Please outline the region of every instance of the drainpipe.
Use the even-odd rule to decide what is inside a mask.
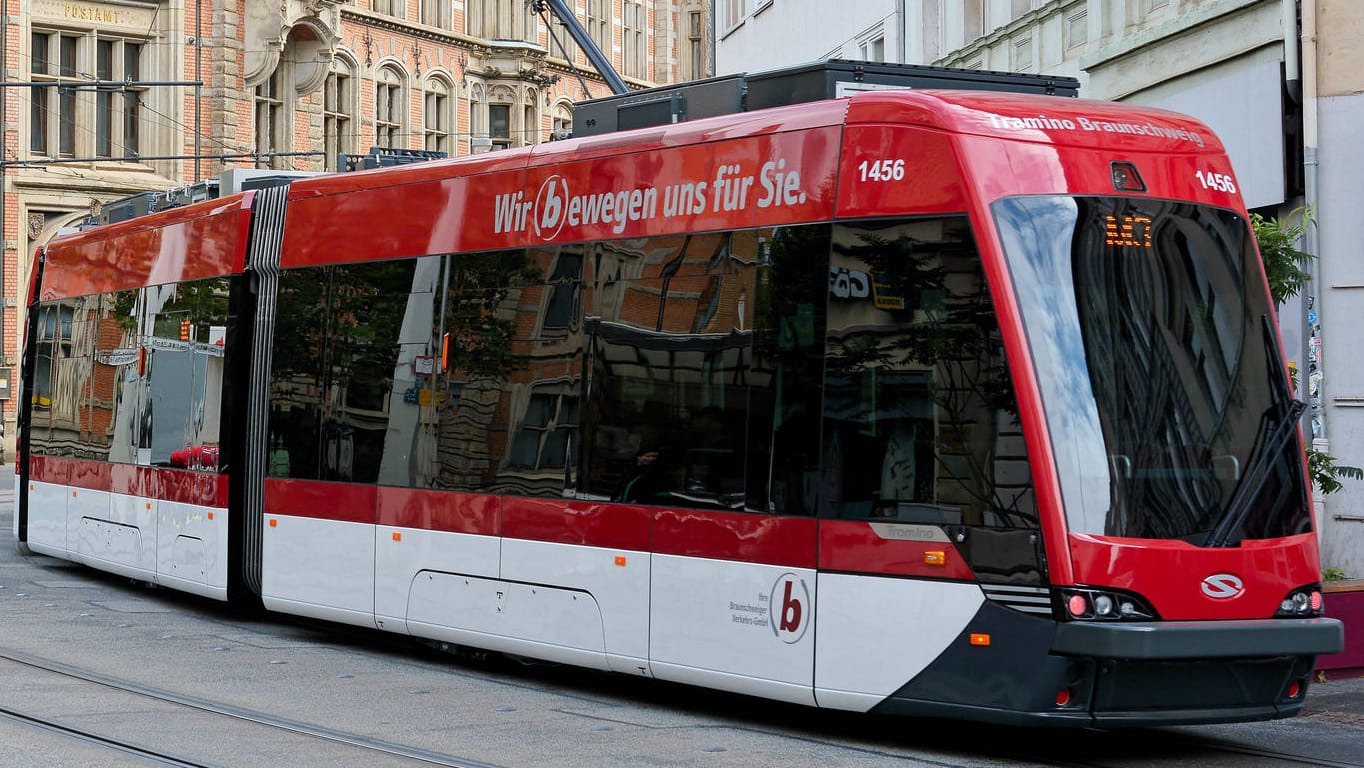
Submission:
[[[1316,214],[1319,205],[1318,174],[1319,164],[1318,147],[1316,43],[1316,0],[1304,0],[1302,7],[1301,87],[1303,122],[1302,136],[1304,157],[1304,204]],[[1310,262],[1309,271],[1311,278],[1308,284],[1313,301],[1313,306],[1318,318],[1322,317],[1323,292],[1317,227],[1308,227],[1304,233],[1304,251],[1319,256]],[[1318,409],[1313,409],[1321,422],[1314,436],[1323,442],[1327,439],[1323,413]],[[1310,327],[1304,337],[1310,354]],[[1303,301],[1305,321],[1309,302]],[[1325,394],[1319,389],[1319,396]],[[1303,360],[1310,360],[1310,355]]]
[[[1290,99],[1295,103],[1301,104],[1300,53],[1297,36],[1297,0],[1281,0],[1281,15],[1283,22],[1284,59],[1285,71],[1285,85]]]
[[[1301,390],[1312,405],[1307,410],[1308,432],[1313,450],[1330,453],[1325,411],[1327,379],[1324,373],[1323,361],[1317,361],[1317,371],[1320,376],[1315,402],[1310,396],[1310,386],[1313,334],[1313,325],[1309,323],[1308,312],[1315,312],[1319,325],[1324,315],[1324,293],[1317,226],[1306,228],[1303,237],[1303,250],[1318,257],[1311,260],[1308,267],[1310,278],[1302,301],[1304,357]],[[1303,124],[1304,204],[1315,213],[1318,209],[1318,133],[1317,15],[1316,0],[1303,0],[1301,20],[1301,85]],[[1315,530],[1322,533],[1325,515],[1325,503],[1320,493],[1313,493]],[[1291,27],[1285,37],[1291,37]]]

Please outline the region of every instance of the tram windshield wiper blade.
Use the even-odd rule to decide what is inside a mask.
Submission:
[[[1288,403],[1282,410],[1276,403],[1264,414],[1262,424],[1273,425],[1256,456],[1236,487],[1236,492],[1226,508],[1226,512],[1204,541],[1204,547],[1226,547],[1234,532],[1240,528],[1249,514],[1256,498],[1268,478],[1268,469],[1272,462],[1276,461],[1290,440],[1296,437],[1299,420],[1307,406],[1303,402],[1292,397],[1286,383],[1277,376],[1272,361],[1277,360],[1277,351],[1273,342],[1273,329],[1268,316],[1262,316],[1262,329],[1267,361],[1271,363],[1270,378],[1280,383],[1274,387],[1275,393]]]

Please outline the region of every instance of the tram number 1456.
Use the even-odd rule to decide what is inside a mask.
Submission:
[[[861,181],[865,182],[869,180],[882,182],[903,180],[905,173],[905,159],[882,159],[880,160],[864,160],[858,167]]]

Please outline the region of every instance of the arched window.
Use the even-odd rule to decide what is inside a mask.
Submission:
[[[339,53],[334,59],[324,85],[324,168],[332,171],[341,170],[339,157],[341,153],[356,154],[355,82],[354,73],[357,66]]]
[[[375,145],[381,147],[400,148],[405,145],[406,132],[405,125],[406,112],[403,83],[404,77],[394,66],[382,66],[376,75],[375,96]]]
[[[456,102],[454,86],[443,77],[431,77],[425,82],[424,105],[424,149],[430,151],[439,151],[451,156],[455,154],[453,143],[454,127],[454,106]]]
[[[553,108],[552,116],[551,137],[557,139],[563,138],[571,134],[573,124],[571,103],[564,101],[559,101]]]

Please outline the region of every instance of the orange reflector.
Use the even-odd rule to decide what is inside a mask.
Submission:
[[[396,542],[401,541],[402,537],[401,532],[395,531],[392,534],[392,540]]]
[[[211,521],[212,520],[214,519],[214,513],[211,511],[207,513],[207,519]],[[150,504],[148,504],[148,509],[150,509]]]
[[[627,563],[627,559],[626,556],[616,556],[614,559],[615,565],[624,567]]]
[[[941,566],[946,566],[946,555],[945,551],[926,551],[924,554],[924,563],[928,565]]]
[[[146,371],[146,347],[140,347],[138,351],[138,377],[140,378],[144,376]]]
[[[270,519],[269,522],[269,527],[273,527],[272,528],[277,526],[277,519]]]
[[[442,337],[441,354],[441,365],[440,372],[444,372],[449,370],[450,351],[450,333],[446,332]]]
[[[151,508],[151,504],[150,502],[146,502],[146,509],[150,510]],[[211,518],[211,512],[210,514],[210,520]]]
[[[991,635],[984,633],[972,633],[970,636],[970,644],[974,646],[990,646],[991,642]]]
[[[78,493],[78,492],[73,490],[72,493],[72,498],[77,497]]]

